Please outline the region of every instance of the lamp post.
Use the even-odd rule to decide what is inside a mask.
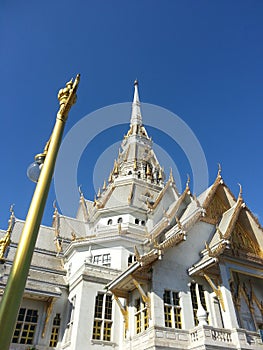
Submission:
[[[79,83],[80,75],[78,74],[73,82],[72,80],[65,85],[67,86],[59,91],[58,96],[60,107],[56,118],[56,122],[51,136],[42,154],[36,156],[36,161],[41,168],[40,174],[28,212],[11,270],[7,283],[3,297],[0,304],[0,342],[1,350],[8,350],[12,339],[18,313],[23,295],[26,282],[37,237],[49,189],[53,174],[56,159],[60,145],[64,128],[70,108],[76,101],[76,91]]]

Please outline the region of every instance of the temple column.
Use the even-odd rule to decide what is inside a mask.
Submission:
[[[223,264],[219,264],[220,271],[222,282],[221,288],[222,298],[224,301],[225,310],[222,310],[222,316],[225,329],[226,328],[232,329],[233,328],[237,328],[239,327],[237,318],[236,313],[229,282],[230,280],[230,273],[228,268]]]

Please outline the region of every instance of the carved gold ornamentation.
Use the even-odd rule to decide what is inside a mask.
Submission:
[[[208,242],[205,242],[205,246],[208,252],[209,257],[216,257],[220,255],[224,251],[227,244],[227,243],[228,242],[224,241],[222,242],[221,242],[217,245],[215,249],[212,250],[207,243]]]
[[[119,165],[115,159],[114,163],[114,167],[113,172],[114,175],[118,175],[119,173]]]
[[[231,247],[232,251],[235,256],[239,256],[239,253],[251,253],[257,256],[262,257],[262,253],[258,244],[252,239],[251,234],[248,233],[250,232],[246,232],[244,228],[238,223],[237,222],[231,235]]]
[[[140,253],[139,252],[136,246],[134,246],[134,251],[136,259],[136,261],[140,261],[141,259]]]
[[[11,235],[13,228],[15,220],[13,205],[10,208],[11,215],[10,216],[8,223],[8,228],[4,237],[0,239],[0,261],[5,261],[5,254],[11,242]]]
[[[214,281],[209,276],[205,274],[203,274],[203,275],[211,287],[213,291],[216,295],[219,301],[223,311],[225,311],[225,307],[223,298],[221,290],[219,285],[216,285]]]
[[[181,232],[174,235],[163,242],[159,245],[160,249],[166,249],[174,246],[180,242],[185,240],[186,238],[186,237],[185,233]]]
[[[128,309],[123,306],[119,299],[115,294],[114,297],[114,298],[117,304],[118,305],[123,316],[124,322],[125,331],[127,331],[129,328],[129,322],[128,313]]]
[[[133,282],[135,286],[139,292],[142,299],[145,304],[148,311],[149,318],[151,319],[151,302],[150,297],[146,294],[141,285],[135,278],[133,278]]]
[[[66,121],[68,116],[68,113],[71,107],[76,101],[77,98],[76,93],[77,89],[80,79],[80,75],[78,74],[73,83],[73,79],[67,83],[66,82],[66,87],[59,90],[58,95],[58,99],[60,104],[60,108],[57,114],[57,118]]]
[[[212,223],[217,224],[220,220],[223,214],[227,209],[224,205],[220,199],[216,194],[213,199],[211,201],[209,205],[206,209],[206,216],[204,220],[205,221],[210,220]]]
[[[95,205],[97,209],[99,209],[103,208],[111,195],[115,188],[115,187],[112,183],[109,189],[107,193],[106,191],[101,197],[100,201],[97,201],[95,197],[94,203],[94,207]]]

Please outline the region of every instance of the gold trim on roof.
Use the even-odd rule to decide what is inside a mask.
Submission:
[[[8,227],[6,233],[3,238],[0,239],[0,262],[4,262],[5,260],[5,256],[7,249],[9,246],[11,242],[11,233],[12,233],[15,221],[14,211],[13,209],[14,205],[11,205],[10,210],[10,217],[8,223]]]

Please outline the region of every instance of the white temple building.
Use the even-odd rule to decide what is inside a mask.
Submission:
[[[138,92],[138,83],[135,81],[130,127],[121,144],[121,150],[109,171],[109,179],[98,192],[94,201],[87,200],[81,192],[78,211],[75,218],[65,217],[55,208],[52,227],[41,226],[11,346],[12,350],[36,349],[41,350],[57,349],[61,350],[110,349],[135,350],[228,349],[263,349],[260,331],[263,327],[263,229],[242,199],[242,190],[236,199],[222,179],[220,169],[213,184],[197,197],[191,194],[189,180],[181,194],[178,190],[171,172],[166,181],[164,171],[152,148],[152,141],[143,125]],[[24,223],[11,212],[8,229],[0,231],[0,257],[3,263],[0,267],[0,298],[3,293]]]

